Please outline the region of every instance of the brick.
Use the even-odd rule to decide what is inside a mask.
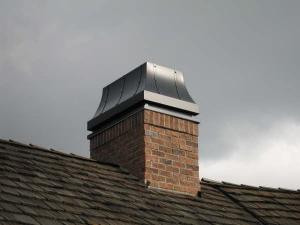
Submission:
[[[161,182],[159,182],[158,187],[161,188],[171,190],[173,190],[173,186],[174,188],[173,184],[169,183]]]
[[[167,153],[172,153],[172,148],[166,146],[160,145],[159,148],[160,151]]]
[[[145,147],[148,148],[158,150],[159,148],[159,144],[155,143],[152,143],[149,138],[148,142],[146,138],[145,140]]]
[[[156,181],[163,182],[161,181],[165,182],[166,181],[166,177],[153,174],[151,175],[151,179]]]
[[[162,145],[164,144],[164,140],[163,140],[159,138],[150,138],[151,142],[156,143]]]
[[[198,143],[195,143],[191,141],[186,141],[186,145],[189,146],[196,148],[198,147]]]
[[[171,127],[170,122],[170,116],[168,115],[166,115],[165,120],[165,124],[166,128],[170,128]]]
[[[167,171],[175,173],[179,173],[179,168],[171,166],[167,166],[165,167],[166,171]]]
[[[172,154],[177,155],[185,156],[185,151],[181,150],[177,148],[173,148],[172,150]]]
[[[159,114],[160,116],[160,126],[163,126],[164,128],[165,124],[165,115],[163,114]]]
[[[159,170],[155,168],[148,168],[146,169],[150,171],[149,172],[156,174],[159,174]]]
[[[177,161],[179,160],[179,156],[178,156],[171,154],[165,154],[165,158],[170,160]]]
[[[146,129],[145,134],[146,136],[157,137],[159,136],[158,132],[147,130]]]
[[[181,162],[173,162],[173,166],[176,167],[181,168],[185,168],[185,164]]]
[[[161,157],[165,157],[165,153],[161,151],[155,150],[150,151],[152,152],[152,155],[155,155]]]
[[[166,169],[166,165],[159,163],[157,164],[157,168],[161,170],[165,170]]]
[[[147,160],[151,160],[151,161],[159,163],[157,162],[159,162],[159,158],[157,156],[147,155],[146,158]]]
[[[193,170],[194,171],[199,171],[199,166],[197,165],[186,164],[186,168],[189,169]]]
[[[198,154],[196,153],[191,152],[187,152],[187,157],[193,159],[197,159],[198,158]]]
[[[171,172],[166,171],[162,170],[158,170],[160,171],[158,173],[163,176],[167,177],[171,177]]]
[[[180,173],[184,175],[193,176],[193,174],[194,176],[193,171],[187,169],[181,168],[180,169]]]
[[[177,185],[180,183],[180,179],[179,181],[178,177],[167,177],[166,180],[167,183],[169,183]]]
[[[159,161],[164,164],[169,165],[173,164],[172,163],[172,160],[167,159],[163,158],[159,158],[161,159]]]

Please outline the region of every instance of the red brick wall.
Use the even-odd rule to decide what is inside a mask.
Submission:
[[[144,179],[145,157],[145,153],[143,150],[145,145],[144,142],[144,132],[143,121],[144,119],[143,112],[139,112],[135,114],[100,132],[96,132],[90,139],[90,158],[98,160],[102,162],[107,162],[117,164],[127,169],[134,175],[140,178],[140,179]]]
[[[198,150],[198,123],[165,114],[148,110],[144,110],[133,115],[105,130],[94,134],[91,138],[91,158],[102,161],[115,163],[127,168],[130,172],[148,183],[152,187],[164,189],[196,195],[200,188],[199,183]]]
[[[145,178],[150,182],[150,186],[192,194],[196,194],[199,190],[199,178],[198,155],[198,124],[187,120],[181,119],[168,115],[152,111],[146,110],[144,114],[146,165]]]

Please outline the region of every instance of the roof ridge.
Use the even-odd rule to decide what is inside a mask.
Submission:
[[[286,188],[278,187],[278,188],[263,186],[259,186],[259,189],[269,191],[273,191],[288,192],[296,192],[300,190]]]
[[[10,139],[9,140],[1,139],[0,137],[0,143],[7,144],[11,145],[24,147],[37,150],[44,151],[55,154],[67,157],[72,158],[78,159],[86,161],[98,163],[103,165],[107,165],[119,168],[122,168],[117,164],[105,162],[100,161],[88,158],[83,156],[77,155],[73,153],[65,153],[61,151],[51,148],[45,148],[31,143],[27,144]],[[126,170],[123,167],[124,171]]]
[[[221,184],[221,181],[214,180],[209,178],[205,178],[203,177],[202,176],[201,181],[208,183]]]
[[[223,185],[230,186],[235,186],[239,187],[242,185],[238,184],[237,184],[225,181],[219,181],[212,179],[208,178],[204,178],[204,176],[201,180],[201,181],[205,181],[204,182],[220,186],[225,186]]]
[[[295,193],[300,192],[300,189],[292,189],[277,187],[278,188],[274,187],[258,186],[256,186],[243,184],[239,184],[223,181],[217,181],[212,179],[206,178],[203,177],[201,180],[202,181],[209,184],[213,185],[222,186],[229,186],[238,188],[243,189],[247,188],[251,189],[269,191],[286,192],[291,192]]]

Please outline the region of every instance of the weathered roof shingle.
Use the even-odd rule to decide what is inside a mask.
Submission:
[[[215,224],[241,225],[245,224],[282,224],[293,225],[300,224],[300,191],[295,191],[236,185],[227,183],[220,183],[203,179],[201,183],[201,196],[195,197],[147,188],[143,183],[123,169],[115,165],[106,164],[78,156],[65,154],[54,150],[49,150],[33,145],[25,145],[17,142],[0,140],[0,225],[4,224],[53,225],[88,224],[192,224],[210,225]]]

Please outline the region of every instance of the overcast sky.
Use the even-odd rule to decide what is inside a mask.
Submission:
[[[300,1],[253,0],[243,1],[199,1],[139,1],[73,1],[23,1],[1,0],[0,8],[0,137],[39,145],[89,157],[86,123],[95,112],[100,101],[103,87],[142,63],[148,61],[181,70],[184,74],[187,86],[191,95],[200,107],[200,175],[208,178],[246,184],[293,188],[300,188],[300,44]]]

